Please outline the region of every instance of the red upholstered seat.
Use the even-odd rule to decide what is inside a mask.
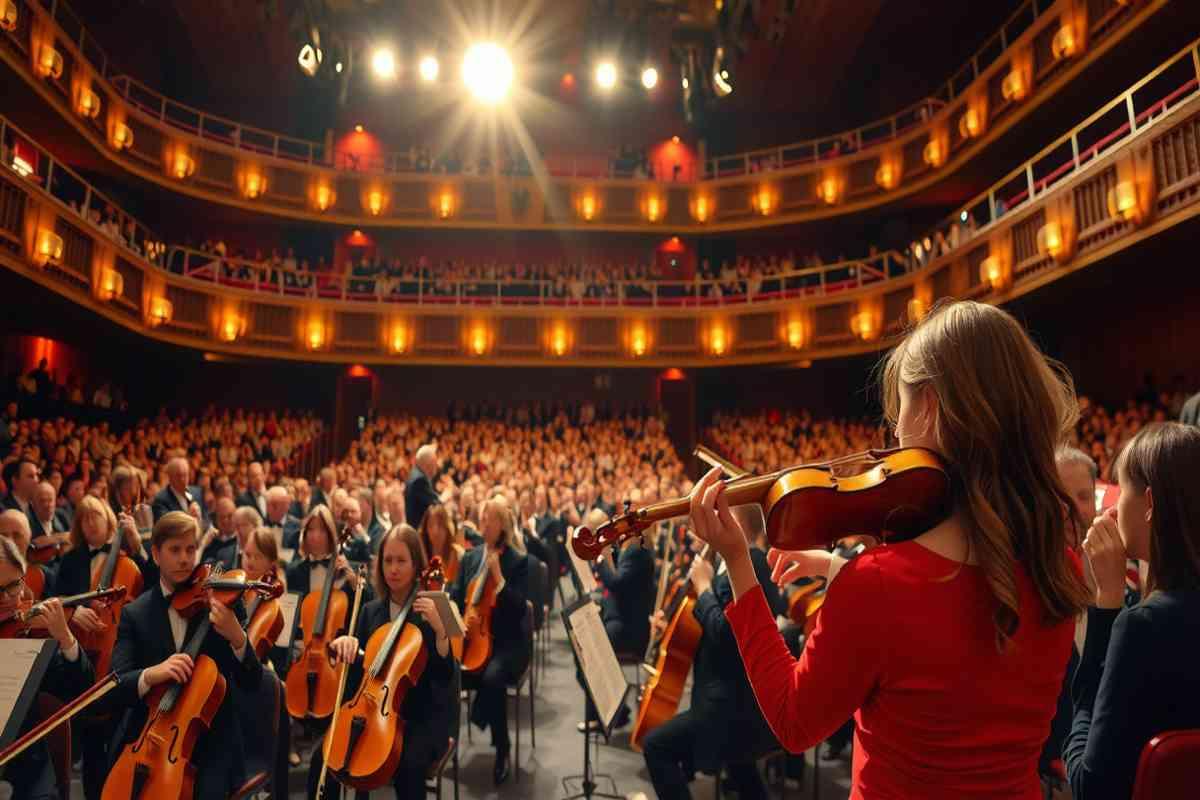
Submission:
[[[1134,787],[1133,800],[1188,800],[1197,796],[1197,787],[1200,783],[1200,729],[1165,732],[1153,738],[1145,747],[1140,758]]]

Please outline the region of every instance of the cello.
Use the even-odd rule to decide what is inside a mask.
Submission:
[[[329,563],[320,593],[309,592],[300,606],[300,624],[303,630],[303,652],[289,670],[286,680],[286,704],[289,715],[295,718],[324,718],[335,712],[338,701],[338,674],[328,657],[328,646],[345,626],[349,602],[344,593],[333,589],[337,573],[336,560],[341,544],[350,532],[344,526]]]
[[[491,630],[491,619],[497,603],[496,581],[492,577],[489,565],[489,548],[485,543],[478,571],[468,584],[465,594],[467,604],[463,617],[465,628],[462,662],[463,672],[476,673],[482,671],[491,659],[494,647],[494,642]],[[503,544],[497,551],[503,553]]]
[[[337,718],[327,732],[324,743],[325,764],[340,783],[358,790],[370,791],[388,784],[398,767],[403,750],[405,722],[400,714],[407,692],[418,683],[424,671],[428,656],[421,629],[407,621],[418,590],[414,584],[400,612],[390,625],[378,628],[369,639],[363,656],[364,676],[353,699],[343,705]],[[420,582],[427,591],[444,580],[439,559],[435,557],[421,574]]]
[[[126,587],[127,591],[121,599],[94,609],[105,628],[95,633],[79,630],[74,631],[76,638],[93,663],[97,674],[106,674],[109,670],[112,654],[115,647],[119,621],[122,608],[142,591],[143,577],[137,564],[122,552],[122,534],[119,527],[108,544],[108,551],[100,571],[94,576],[90,587],[91,591],[101,591],[117,585]]]
[[[190,762],[200,735],[209,730],[226,693],[227,683],[212,658],[199,652],[212,624],[207,612],[210,601],[232,606],[251,585],[240,571],[214,574],[209,565],[199,565],[188,583],[172,596],[172,607],[186,617],[204,615],[181,650],[193,660],[193,671],[187,684],[164,683],[151,690],[145,699],[151,711],[137,739],[125,747],[113,766],[104,785],[102,800],[188,800],[194,796],[195,766]],[[275,592],[274,586],[261,590]]]

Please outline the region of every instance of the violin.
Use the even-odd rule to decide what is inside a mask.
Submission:
[[[445,591],[445,587],[452,579],[448,577],[444,569],[442,560],[440,556],[433,556],[421,576],[423,587],[428,591]],[[463,650],[463,636],[451,636],[449,640],[451,651],[456,660],[461,661]],[[456,564],[461,563],[456,560]]]
[[[755,502],[763,506],[767,537],[773,547],[790,551],[826,546],[848,533],[871,535],[883,542],[896,542],[914,538],[944,520],[950,511],[950,478],[938,455],[925,448],[899,448],[890,450],[872,450],[817,464],[795,466],[764,475],[748,475],[725,480],[725,496],[731,507]],[[654,522],[690,514],[690,498],[684,496],[631,511],[627,502],[625,511],[594,531],[582,526],[574,531],[570,545],[580,558],[593,561],[605,548],[639,535]]]
[[[26,559],[29,564],[46,564],[53,561],[62,554],[64,545],[57,534],[51,534],[39,537],[30,542],[27,550]]]
[[[27,596],[15,612],[7,619],[0,623],[0,638],[46,638],[49,634],[43,622],[42,613],[44,609],[44,603],[32,602],[38,598]],[[83,605],[90,605],[94,609],[109,605],[124,599],[127,587],[119,586],[60,598],[68,625],[76,608]]]
[[[45,590],[46,574],[42,569],[35,564],[27,564],[23,579],[26,588],[30,594],[33,602],[41,600]]]
[[[214,659],[199,652],[211,626],[211,616],[204,614],[182,650],[194,661],[192,675],[186,684],[165,683],[153,688],[145,697],[151,712],[137,739],[125,747],[113,766],[104,785],[101,800],[130,800],[134,798],[193,798],[196,767],[190,762],[198,739],[209,729],[226,693],[227,685]],[[243,574],[213,572],[210,565],[201,565],[172,597],[173,607],[184,609],[193,617],[212,601],[231,607],[254,582],[247,582]]]
[[[463,617],[466,629],[463,647],[462,668],[465,672],[474,673],[482,671],[487,665],[493,653],[494,643],[491,628],[491,618],[497,602],[496,582],[492,577],[488,562],[490,554],[487,544],[482,547],[482,556],[479,569],[468,585],[466,591],[467,606]],[[499,551],[503,553],[503,545]]]
[[[427,660],[427,651],[421,629],[408,620],[418,590],[414,586],[397,618],[389,625],[380,627],[369,638],[364,655],[365,673],[354,699],[343,705],[335,724],[331,725],[325,738],[324,753],[326,766],[342,784],[361,791],[370,791],[388,784],[398,767],[403,749],[405,722],[400,713],[407,693],[421,679]],[[421,584],[427,590],[443,580],[440,559],[434,558],[421,576]]]
[[[345,627],[349,603],[344,593],[333,588],[337,572],[336,554],[330,558],[321,592],[308,592],[300,606],[300,622],[303,632],[303,652],[289,670],[286,680],[286,703],[289,714],[295,718],[323,718],[333,714],[337,706],[337,673],[330,661],[327,651],[328,646]],[[338,541],[345,541],[350,531],[344,526]]]
[[[122,535],[119,529],[114,534],[101,569],[93,578],[90,590],[101,591],[118,585],[126,587],[128,591],[118,600],[94,609],[104,626],[100,631],[93,633],[81,630],[73,630],[76,638],[93,663],[97,674],[106,674],[109,670],[112,654],[115,648],[120,616],[123,607],[140,593],[143,587],[143,575],[134,560],[122,552]]]
[[[246,607],[247,618],[246,633],[251,646],[260,660],[264,658],[278,639],[283,629],[284,623],[283,612],[278,600],[284,590],[284,586],[273,572],[268,572],[257,582],[271,587],[271,595],[251,588]]]

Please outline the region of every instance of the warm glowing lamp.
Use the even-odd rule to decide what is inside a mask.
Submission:
[[[1079,44],[1073,25],[1065,23],[1058,30],[1052,40],[1051,47],[1055,59],[1062,60],[1077,55]]]
[[[707,343],[710,354],[717,357],[721,357],[728,353],[730,346],[730,335],[728,330],[723,323],[713,323],[709,330]]]
[[[876,323],[875,316],[869,311],[862,311],[852,316],[850,322],[852,332],[864,341],[869,341],[875,338],[878,334],[878,327]]]
[[[183,180],[191,176],[194,172],[196,167],[195,161],[184,149],[178,149],[170,159],[169,168],[170,175],[176,179]]]
[[[923,299],[914,296],[907,302],[907,316],[909,321],[913,323],[921,321],[928,312],[928,305]]]
[[[148,323],[152,327],[158,327],[169,322],[172,318],[173,314],[173,305],[166,297],[156,297],[151,299],[149,306],[149,312],[147,318]]]
[[[310,191],[310,201],[313,207],[320,212],[324,212],[333,206],[336,201],[336,192],[328,183],[315,183]]]
[[[57,261],[61,259],[63,252],[63,239],[54,232],[43,228],[38,230],[34,251],[33,261],[39,267],[44,266],[51,261]]]
[[[311,351],[315,351],[323,349],[327,342],[327,332],[326,327],[322,321],[318,319],[314,319],[309,322],[306,329],[304,338],[306,347]]]
[[[693,218],[698,222],[702,224],[706,223],[712,216],[715,209],[715,202],[711,196],[702,192],[698,192],[692,196],[690,203],[690,211]]]
[[[87,118],[95,118],[99,115],[101,108],[101,101],[99,95],[87,86],[80,86],[77,94],[76,103],[76,112],[81,116]]]
[[[568,325],[565,321],[557,321],[550,329],[547,339],[547,349],[554,357],[563,357],[571,351],[572,339],[571,331]]]
[[[436,210],[438,218],[444,220],[450,219],[455,214],[456,208],[456,197],[454,193],[451,189],[445,188],[437,195]]]
[[[363,197],[364,205],[365,209],[373,216],[378,216],[382,214],[387,205],[388,198],[383,190],[377,188],[368,190]]]
[[[219,325],[217,333],[220,340],[229,343],[234,342],[244,331],[245,324],[244,319],[234,312],[226,312]]]
[[[18,9],[14,0],[3,0],[0,4],[0,29],[9,32],[13,32],[16,28],[18,17]]]
[[[945,162],[946,156],[946,148],[943,140],[939,137],[932,137],[923,149],[923,159],[928,166],[935,168],[939,167]]]
[[[982,114],[978,108],[968,107],[959,119],[958,128],[960,135],[963,139],[968,139],[977,137],[983,130],[983,119]]]
[[[491,345],[491,332],[485,322],[477,322],[470,327],[467,337],[467,348],[470,354],[479,357],[487,354]]]
[[[1120,181],[1108,191],[1107,198],[1107,204],[1110,216],[1137,223],[1142,222],[1142,211],[1138,196],[1136,184],[1131,181]]]
[[[1001,261],[999,257],[991,254],[980,263],[980,276],[982,281],[989,284],[994,289],[998,289],[1003,286],[1005,277]]]
[[[783,332],[783,337],[789,347],[796,350],[800,350],[804,348],[807,342],[807,331],[803,319],[799,318],[792,318],[784,325]]]
[[[898,186],[900,179],[900,167],[897,161],[892,159],[887,159],[880,162],[875,174],[875,180],[878,186],[885,190],[891,190]]]
[[[597,215],[599,206],[598,198],[593,190],[589,189],[582,192],[579,197],[577,204],[577,208],[580,218],[587,222],[593,221]]]
[[[134,139],[133,133],[129,126],[121,122],[114,122],[111,127],[109,138],[109,143],[114,149],[119,151],[128,149],[132,147]]]
[[[124,286],[123,277],[117,270],[111,267],[103,267],[100,271],[96,288],[96,295],[100,300],[108,301],[122,294]]]
[[[630,337],[630,352],[635,357],[642,357],[648,352],[649,346],[648,335],[646,331],[642,326],[638,325],[631,330]]]
[[[834,176],[828,176],[818,182],[817,187],[817,196],[824,202],[829,205],[835,205],[841,198],[843,184],[841,180]]]
[[[1029,87],[1025,71],[1020,68],[1014,68],[1004,78],[1001,85],[1001,92],[1003,97],[1010,102],[1018,102],[1024,99],[1028,95]]]
[[[778,196],[774,188],[768,184],[764,184],[755,189],[751,195],[751,207],[758,214],[762,216],[769,216],[777,209],[778,201]]]
[[[1039,253],[1050,256],[1056,260],[1064,258],[1067,252],[1066,241],[1062,226],[1058,221],[1050,221],[1039,229],[1036,241]]]
[[[642,205],[643,215],[648,222],[655,223],[659,221],[663,218],[665,211],[665,204],[662,197],[656,192],[649,192],[644,197]]]
[[[40,77],[57,79],[62,76],[64,63],[61,53],[55,49],[51,43],[44,43],[39,50],[35,70]]]
[[[411,346],[411,338],[407,326],[399,322],[392,325],[387,340],[388,348],[391,353],[395,355],[401,355],[407,352]]]
[[[265,193],[267,186],[267,177],[259,168],[251,166],[246,168],[239,174],[239,187],[243,196],[248,199],[256,199]]]

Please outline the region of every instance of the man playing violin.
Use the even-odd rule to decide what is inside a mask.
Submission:
[[[183,650],[189,634],[200,622],[199,614],[189,620],[172,607],[171,600],[176,591],[186,586],[196,567],[198,558],[198,525],[191,515],[181,512],[168,512],[155,524],[151,540],[152,554],[160,569],[157,583],[148,587],[121,615],[112,667],[119,677],[118,687],[106,698],[112,708],[129,708],[120,742],[122,746],[138,736],[149,714],[143,699],[154,687],[168,683],[187,683],[195,663]],[[231,698],[238,695],[227,693],[208,731],[195,747],[193,765],[196,770],[195,798],[227,797],[243,780],[241,729],[233,713]],[[256,690],[262,677],[262,665],[249,646],[243,626],[244,611],[239,600],[232,608],[211,601],[207,614],[212,626],[199,652],[212,658],[223,676],[249,694]]]
[[[74,699],[91,685],[94,677],[92,665],[68,627],[61,601],[54,597],[42,603],[41,618],[49,633],[60,645],[42,679],[40,690],[64,702]],[[36,744],[6,766],[4,777],[13,787],[13,797],[31,800],[69,800],[59,796],[54,768],[45,741]],[[10,538],[0,537],[0,619],[10,619],[28,600],[23,578],[26,566],[22,552]],[[30,729],[36,721],[29,715],[22,728],[22,734]]]

